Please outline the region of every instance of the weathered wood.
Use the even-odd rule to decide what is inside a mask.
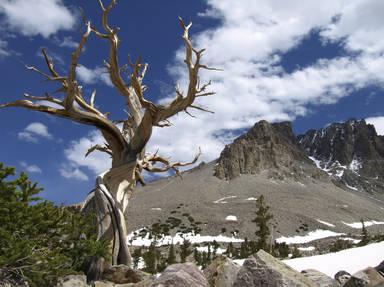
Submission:
[[[144,98],[145,87],[143,81],[148,66],[139,59],[134,63],[130,62],[131,71],[130,82],[126,83],[123,78],[118,56],[119,39],[118,34],[119,29],[111,27],[109,20],[109,13],[116,4],[116,0],[111,0],[108,6],[104,5],[102,0],[99,1],[102,12],[102,22],[103,32],[96,30],[89,21],[84,21],[85,30],[75,50],[71,55],[71,61],[66,75],[61,75],[55,70],[53,62],[43,48],[42,52],[48,69],[46,73],[34,67],[27,66],[28,69],[38,73],[50,81],[61,84],[57,92],[63,94],[63,98],[56,98],[46,92],[44,96],[33,96],[25,94],[26,99],[0,104],[0,108],[5,107],[18,107],[50,114],[84,124],[96,127],[104,137],[105,145],[98,145],[90,147],[86,155],[95,151],[107,152],[112,158],[112,168],[97,177],[95,189],[87,198],[83,207],[84,212],[91,211],[96,213],[98,238],[109,242],[111,256],[109,260],[102,259],[92,263],[91,272],[94,278],[98,278],[105,266],[120,264],[131,265],[131,258],[126,240],[127,236],[127,228],[126,223],[128,219],[124,217],[132,193],[137,181],[144,182],[140,174],[143,169],[152,172],[165,172],[171,169],[178,173],[178,168],[196,162],[200,152],[191,163],[172,163],[167,159],[156,154],[152,155],[146,154],[145,147],[151,136],[154,126],[163,127],[170,125],[169,118],[180,112],[187,112],[187,108],[194,108],[206,112],[204,108],[194,105],[195,99],[200,96],[206,96],[215,94],[206,90],[211,82],[199,86],[198,75],[200,69],[211,69],[205,65],[201,64],[202,55],[204,50],[195,50],[189,37],[189,33],[192,23],[186,24],[180,19],[186,51],[186,57],[185,61],[189,78],[187,94],[184,98],[180,88],[176,88],[176,98],[167,105],[157,105]],[[79,65],[79,59],[88,39],[93,34],[109,42],[109,55],[105,64],[111,80],[118,93],[125,98],[127,113],[127,118],[118,122],[123,124],[121,128],[107,118],[108,113],[103,113],[95,107],[95,91],[91,94],[89,102],[84,99],[82,87],[78,84],[76,70]],[[45,103],[54,104],[54,107]]]

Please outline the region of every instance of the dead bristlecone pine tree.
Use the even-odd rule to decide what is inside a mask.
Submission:
[[[102,12],[102,30],[98,30],[88,21],[84,19],[84,31],[74,51],[71,55],[71,60],[66,74],[60,74],[55,68],[53,61],[43,48],[42,52],[47,66],[47,72],[28,65],[27,69],[38,73],[47,80],[56,83],[60,86],[58,91],[63,97],[55,97],[46,92],[43,96],[35,96],[24,93],[25,98],[0,105],[0,107],[20,107],[68,119],[80,123],[93,126],[99,130],[104,138],[106,144],[91,146],[85,156],[92,152],[97,151],[109,154],[112,159],[111,168],[97,177],[94,191],[88,196],[82,210],[95,212],[97,223],[98,239],[110,242],[110,258],[92,263],[88,275],[92,278],[98,278],[103,269],[109,266],[121,264],[132,266],[132,261],[127,244],[127,231],[125,213],[133,191],[137,182],[144,183],[140,173],[144,170],[151,172],[165,172],[173,169],[177,174],[179,167],[195,163],[200,153],[189,163],[171,162],[157,153],[153,154],[146,154],[145,149],[154,127],[166,127],[171,125],[169,118],[180,112],[185,112],[191,115],[187,109],[196,109],[202,111],[208,111],[194,103],[197,97],[209,96],[215,94],[207,90],[211,82],[200,85],[198,75],[200,69],[211,69],[200,62],[204,51],[193,48],[189,35],[189,30],[192,24],[187,25],[179,18],[183,32],[182,36],[185,46],[186,55],[185,62],[189,78],[189,83],[185,95],[177,85],[174,99],[167,105],[158,105],[144,98],[145,87],[142,82],[148,66],[139,59],[126,65],[120,63],[118,57],[119,40],[117,27],[112,27],[109,21],[110,11],[116,6],[116,1],[112,0],[107,6],[100,0],[99,1]],[[123,97],[125,101],[125,106],[121,108],[127,110],[127,118],[119,121],[111,121],[108,117],[109,113],[103,112],[95,105],[96,90],[90,95],[85,95],[77,80],[76,69],[79,65],[79,60],[89,37],[95,36],[108,43],[109,47],[109,55],[105,62],[106,69],[117,94]],[[122,74],[126,67],[130,68],[129,78],[124,79]]]

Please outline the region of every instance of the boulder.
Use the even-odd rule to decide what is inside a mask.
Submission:
[[[345,287],[383,287],[384,285],[384,278],[375,268],[369,267],[356,273],[352,275],[352,277],[342,286]]]
[[[204,276],[202,271],[193,263],[187,262],[189,263],[185,263],[175,264],[168,266],[160,276],[156,279],[154,281],[151,287],[209,287],[207,280]]]
[[[320,287],[337,287],[341,285],[337,282],[337,281],[325,274],[319,271],[312,269],[306,269],[308,270],[304,270],[301,272],[304,276],[308,278]]]
[[[146,280],[136,283],[117,284],[107,281],[95,281],[92,286],[93,287],[150,287],[153,282],[153,280],[151,279],[146,279]]]
[[[300,273],[294,270],[269,254],[262,250],[261,250],[256,254],[250,257],[245,261],[236,278],[233,287],[260,287],[271,286],[278,287],[282,286],[311,287],[318,287],[315,283]]]
[[[241,267],[228,258],[224,256],[219,256],[204,270],[204,274],[208,281],[210,287],[232,287],[238,273]]]
[[[112,266],[107,269],[105,269],[102,275],[102,280],[104,281],[108,281],[112,282],[116,284],[137,283],[143,281],[152,277],[153,276],[149,274],[142,271],[133,269],[125,265],[114,265],[116,266]]]
[[[351,278],[351,274],[343,270],[338,272],[337,272],[334,277],[337,282],[342,286]]]
[[[87,279],[85,275],[68,275],[66,276],[60,277],[58,278],[57,287],[89,287],[91,286],[87,284]]]
[[[374,268],[378,271],[378,272],[384,276],[384,261],[382,261],[379,265]]]

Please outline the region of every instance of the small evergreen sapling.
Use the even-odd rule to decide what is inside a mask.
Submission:
[[[268,239],[270,235],[270,231],[268,223],[273,217],[273,215],[269,212],[269,208],[270,208],[265,202],[264,196],[262,195],[257,199],[256,204],[256,209],[257,207],[256,215],[255,219],[251,222],[255,222],[258,229],[255,233],[258,238],[257,245],[257,250],[262,249],[266,251],[268,250]]]

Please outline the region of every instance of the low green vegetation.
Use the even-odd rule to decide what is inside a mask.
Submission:
[[[80,273],[91,259],[97,257],[106,257],[107,247],[102,241],[97,241],[95,237],[91,218],[85,218],[74,208],[55,205],[38,197],[39,192],[43,189],[30,181],[25,173],[21,173],[18,177],[15,177],[15,168],[6,167],[0,162],[0,275],[3,282],[8,280],[12,282],[19,280],[26,280],[30,286],[54,286],[57,276]]]
[[[222,245],[215,241],[198,244],[193,244],[187,240],[187,235],[193,235],[198,234],[201,230],[200,225],[203,223],[196,221],[189,213],[181,211],[188,205],[181,204],[174,210],[170,212],[170,216],[163,222],[160,220],[148,227],[144,228],[136,234],[135,238],[150,239],[152,243],[147,247],[135,247],[133,253],[133,258],[135,267],[140,267],[139,264],[142,259],[144,271],[154,274],[160,272],[166,268],[170,264],[192,260],[204,269],[207,266],[221,253],[230,258],[237,259],[241,259],[246,258],[262,249],[279,258],[287,258],[290,253],[295,253],[295,256],[299,257],[300,253],[298,249],[291,249],[287,244],[283,243],[270,242],[270,222],[273,218],[270,208],[266,203],[264,196],[260,196],[256,202],[255,209],[255,217],[251,221],[255,223],[255,239],[250,240],[246,237],[242,243],[230,243]],[[172,242],[169,245],[159,244],[160,240],[166,236],[177,234],[184,238],[180,245]],[[234,235],[239,233],[238,229],[228,233]],[[222,233],[226,233],[228,229],[222,228]]]

